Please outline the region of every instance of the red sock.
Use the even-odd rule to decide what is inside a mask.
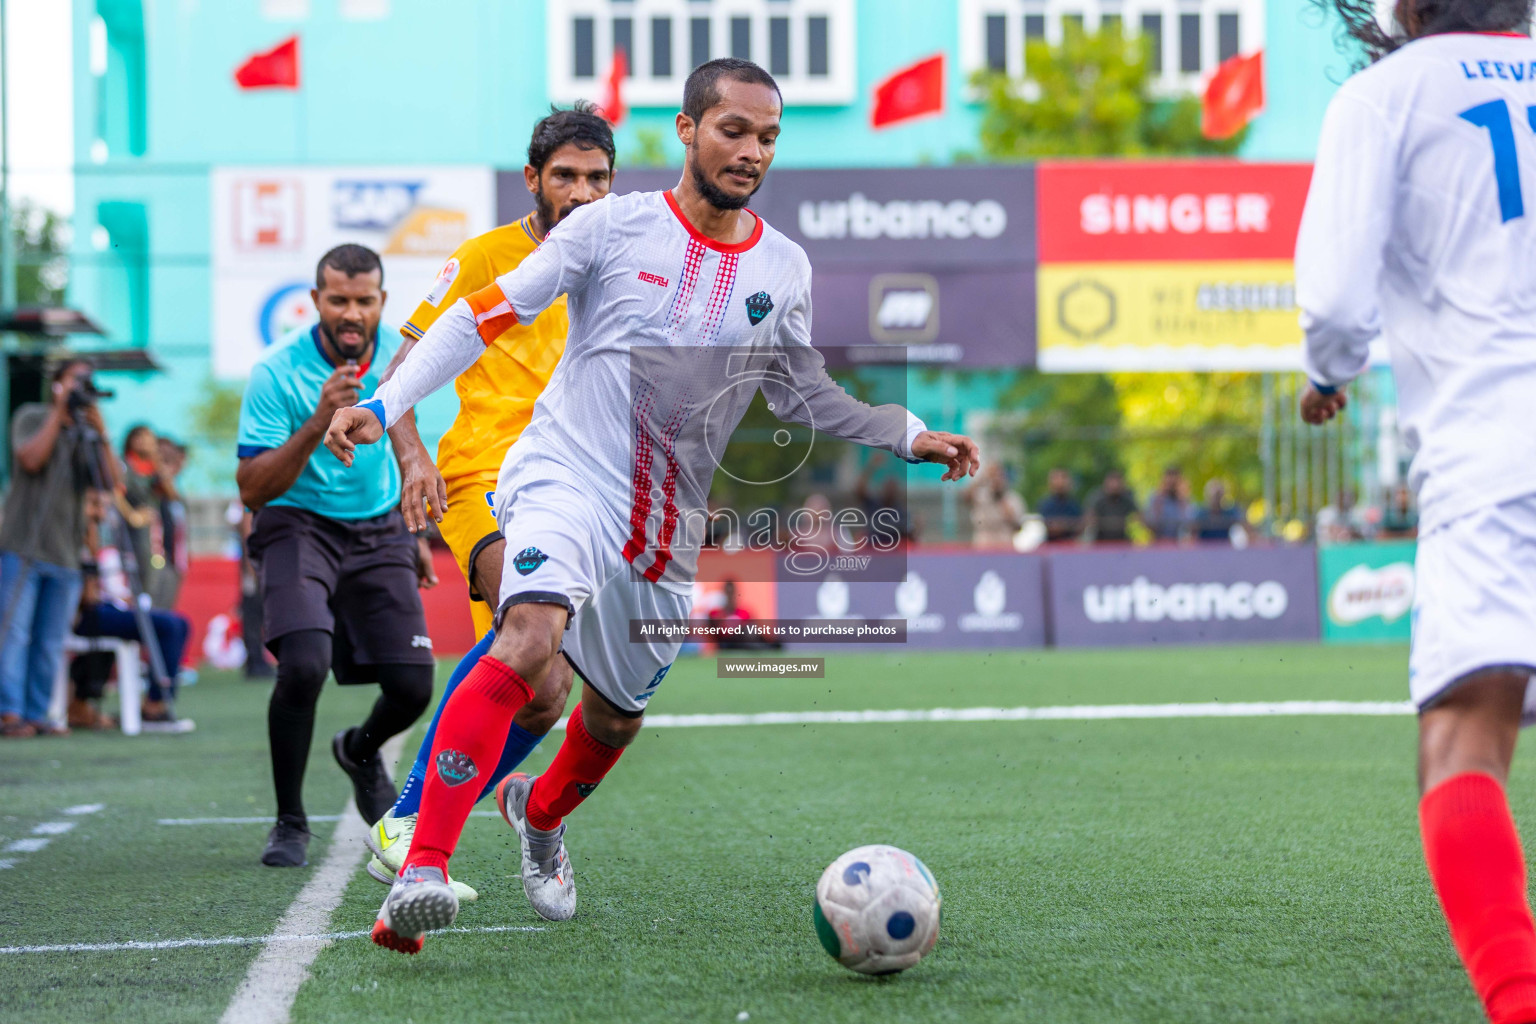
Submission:
[[[565,739],[548,769],[538,777],[529,796],[526,811],[527,822],[536,829],[549,830],[558,827],[564,817],[589,796],[620,757],[623,749],[608,746],[595,740],[585,728],[579,704],[567,723]]]
[[[432,747],[431,760],[423,790],[418,821],[405,866],[437,867],[445,871],[465,822],[482,789],[484,773],[495,769],[506,739],[507,730],[517,710],[534,697],[531,688],[516,672],[491,656],[483,656],[452,694],[439,717]]]
[[[1502,786],[1488,774],[1463,772],[1446,780],[1425,794],[1420,805],[1420,819],[1428,869],[1448,921],[1451,937],[1493,1024],[1526,1024],[1536,1020],[1536,932],[1526,894],[1526,871],[1521,845]]]

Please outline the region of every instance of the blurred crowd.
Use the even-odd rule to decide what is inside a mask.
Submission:
[[[1123,543],[1142,538],[1157,542],[1192,542],[1245,546],[1249,532],[1243,513],[1229,495],[1226,483],[1217,477],[1207,481],[1197,502],[1191,485],[1179,466],[1166,467],[1159,484],[1140,502],[1133,493],[1121,471],[1111,468],[1097,487],[1079,499],[1074,479],[1064,468],[1053,468],[1048,475],[1047,491],[1037,506],[1046,542]]]
[[[50,378],[48,401],[19,406],[10,423],[14,472],[0,520],[0,738],[62,735],[74,728],[102,730],[118,724],[101,709],[101,696],[125,647],[107,641],[136,641],[147,668],[141,715],[146,731],[185,731],[191,724],[175,717],[174,702],[178,686],[195,682],[195,672],[182,666],[190,625],[175,607],[188,567],[187,512],[176,481],[185,464],[186,447],[142,423],[126,431],[119,448],[111,443],[99,410],[90,362],[76,359],[57,366]],[[64,720],[49,716],[56,684],[67,675],[69,682]]]

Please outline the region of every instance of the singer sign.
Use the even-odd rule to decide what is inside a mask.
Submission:
[[[1309,165],[1198,161],[1168,162],[1107,161],[1088,163],[1042,163],[1037,169],[1039,366],[1047,371],[1292,369],[1296,367],[1299,338],[1292,258],[1310,175]]]

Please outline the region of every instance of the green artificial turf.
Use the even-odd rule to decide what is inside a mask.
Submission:
[[[499,820],[471,818],[452,868],[483,893],[459,918],[462,927],[529,926],[545,930],[434,936],[414,959],[346,939],[320,953],[292,1011],[295,1022],[692,1021],[965,1022],[1478,1021],[1478,1007],[1446,937],[1418,852],[1413,776],[1414,720],[1405,717],[911,723],[648,729],[571,823],[568,841],[581,892],[577,919],[553,926],[537,920],[519,890],[516,849]],[[155,818],[269,813],[262,688],[214,676],[184,698],[200,729],[190,737],[81,737],[0,745],[1,831],[8,842],[73,803],[104,802],[108,808],[0,874],[2,945],[268,933],[309,873],[257,866],[264,825],[154,826]],[[713,660],[681,661],[651,705],[654,713],[1319,699],[1401,700],[1405,693],[1405,649],[1291,645],[1013,654],[829,654],[825,680],[717,680]],[[0,1020],[216,1020],[256,953],[255,947],[0,956]],[[889,841],[923,857],[944,890],[944,930],[935,953],[911,972],[873,980],[843,970],[820,949],[809,909],[816,877],[845,848]],[[324,700],[308,792],[311,813],[334,813],[347,791],[324,746],[332,730],[361,716],[371,693],[329,689]],[[359,871],[330,925],[339,931],[368,928],[385,889]],[[1517,817],[1536,823],[1519,758],[1511,792]],[[535,772],[553,755],[558,734],[529,760]],[[317,863],[331,826],[322,824],[310,858]]]

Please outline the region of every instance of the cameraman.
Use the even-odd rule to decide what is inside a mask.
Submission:
[[[116,464],[107,445],[89,361],[74,358],[56,367],[51,379],[51,403],[25,403],[16,412],[10,426],[15,469],[0,528],[0,620],[5,635],[0,653],[0,736],[60,735],[69,731],[45,720],[67,630],[78,604],[82,584],[80,555],[86,532],[84,500],[93,480],[93,463],[101,468],[106,487],[117,487]]]

